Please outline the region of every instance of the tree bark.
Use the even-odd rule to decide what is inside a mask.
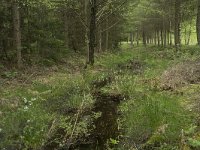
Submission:
[[[197,17],[196,24],[197,36],[197,41],[199,46],[200,44],[200,1],[198,1],[198,8]]]
[[[175,0],[175,30],[174,34],[175,44],[176,50],[177,52],[180,48],[181,41],[180,36],[181,36],[180,33],[180,29],[181,15],[181,0]]]
[[[143,27],[142,35],[143,41],[143,45],[146,46],[146,41],[147,43],[146,39],[146,35]]]
[[[101,52],[102,50],[102,35],[101,26],[99,26],[99,47],[98,51]]]
[[[164,33],[164,47],[166,47],[167,43],[167,32],[165,28]]]
[[[154,45],[157,45],[157,34],[155,30],[154,35]]]
[[[160,33],[161,39],[161,45],[164,46],[163,34],[163,30],[162,28]]]
[[[167,33],[167,45],[170,45],[170,32],[168,28]]]
[[[159,47],[160,45],[160,38],[159,29],[157,32],[158,44]]]
[[[21,36],[20,21],[20,17],[19,6],[17,0],[13,0],[12,2],[13,12],[13,21],[14,33],[13,31],[14,35],[14,48],[16,49],[17,53],[17,67],[20,69],[22,66],[22,60],[21,45]]]
[[[89,31],[88,27],[85,27],[85,38],[86,48],[88,53],[88,57],[86,61],[86,65],[89,61],[89,34],[88,36]],[[85,0],[84,6],[85,5],[84,11],[85,15],[85,22],[87,26],[88,24],[87,25],[88,19],[88,8],[89,0]]]
[[[137,28],[137,46],[139,46],[139,32]]]
[[[105,41],[106,46],[105,49],[108,50],[109,48],[109,32],[110,31],[106,30],[106,42]],[[107,17],[106,22],[106,29],[109,27],[109,21]]]
[[[69,32],[68,34],[69,27],[68,23],[69,19],[68,21],[68,16],[67,12],[64,12],[64,30],[65,34],[64,32],[65,38],[64,42],[65,40],[65,46],[68,50],[69,44]]]
[[[134,42],[133,36],[133,32],[130,32],[130,39],[131,43],[131,47],[132,49],[134,45],[133,40]]]
[[[2,39],[2,51],[4,54],[7,61],[11,61],[10,60],[7,53],[7,41],[4,39]]]
[[[150,41],[148,36],[146,36],[146,43],[149,44],[150,44]]]
[[[90,23],[89,39],[89,55],[88,64],[93,65],[94,63],[94,54],[95,44],[96,46],[95,41],[96,23],[96,11],[97,7],[96,4],[96,0],[91,0],[90,3],[91,6]]]
[[[170,20],[169,25],[169,38],[170,46],[172,46],[172,32],[171,34],[172,28],[172,24]]]
[[[190,44],[190,40],[192,31],[192,22],[191,20],[189,31],[188,35],[187,44],[188,46]]]
[[[185,45],[187,45],[187,30],[185,26],[185,40],[184,38],[185,42]]]

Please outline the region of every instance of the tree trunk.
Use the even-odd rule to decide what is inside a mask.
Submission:
[[[192,22],[191,20],[189,31],[188,35],[187,44],[188,46],[190,44],[190,40],[192,31]]]
[[[131,47],[132,49],[134,45],[133,40],[134,42],[133,36],[133,32],[131,32],[130,35]]]
[[[146,43],[149,44],[150,44],[149,38],[150,37],[146,36]]]
[[[86,65],[89,61],[89,39],[88,34],[89,30],[88,27],[85,27],[85,37],[86,49],[88,53],[88,57],[86,61]],[[89,0],[85,0],[85,5],[84,3],[85,7],[84,9],[85,17],[85,22],[87,26],[88,24],[87,25],[88,19],[88,8]]]
[[[180,19],[181,15],[181,0],[175,0],[175,30],[174,34],[175,44],[176,50],[177,52],[180,48],[181,41],[180,36],[181,36],[180,33],[180,25],[181,17]]]
[[[99,47],[98,51],[101,52],[102,50],[102,35],[101,26],[99,26]]]
[[[68,30],[69,30],[68,26],[69,27],[68,23],[69,19],[68,21],[68,16],[67,12],[64,12],[64,29],[65,41],[64,39],[65,43],[65,46],[68,50],[69,44],[69,38],[68,40],[69,35]]]
[[[161,29],[161,34],[160,32],[161,40],[161,45],[164,46],[163,33],[163,29]]]
[[[172,32],[171,34],[172,28],[172,24],[170,20],[169,25],[169,38],[170,46],[172,46]]]
[[[167,32],[165,28],[164,30],[164,47],[166,47],[167,43]]]
[[[95,44],[95,40],[96,24],[96,8],[97,10],[96,5],[96,0],[91,0],[90,6],[91,4],[90,24],[89,39],[89,53],[88,64],[93,65],[94,63],[94,54]]]
[[[12,2],[13,12],[13,19],[14,35],[14,48],[16,49],[17,53],[17,67],[20,69],[22,66],[22,61],[21,46],[21,37],[20,22],[20,17],[19,6],[17,0],[13,0]]]
[[[143,45],[146,46],[146,37],[144,29],[143,28],[142,35],[143,41]]]
[[[7,61],[11,61],[10,60],[7,53],[7,42],[4,38],[2,41],[2,54],[3,52]]]
[[[185,26],[185,40],[184,38],[185,42],[185,45],[187,45],[187,30]]]
[[[155,30],[154,35],[154,44],[157,45],[157,34]]]
[[[26,37],[27,39],[26,38],[28,47],[27,51],[29,59],[30,59],[31,55],[31,47],[30,49],[31,42],[31,38],[30,34],[31,36],[30,28],[31,30],[30,25],[30,6],[26,6],[26,10],[25,11],[27,15],[27,24],[26,29],[27,27],[26,31],[28,36]],[[26,3],[28,3],[28,0],[26,0]]]
[[[172,46],[173,42],[172,37],[172,33],[170,31],[170,46]]]
[[[160,45],[160,38],[159,29],[157,32],[158,44],[159,47]]]
[[[106,46],[106,50],[110,49],[109,48],[109,30],[106,30],[106,43],[105,41]],[[108,29],[109,25],[109,21],[107,16],[106,23],[106,29]]]
[[[198,1],[198,8],[197,17],[196,24],[197,36],[197,41],[199,46],[200,44],[200,1]]]
[[[137,46],[139,46],[139,31],[137,29]]]
[[[167,45],[170,45],[170,32],[168,28],[167,33]]]

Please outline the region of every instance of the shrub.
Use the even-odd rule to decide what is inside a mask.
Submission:
[[[186,61],[178,64],[167,69],[162,75],[160,79],[161,83],[161,87],[164,89],[175,89],[182,86],[189,84],[191,84],[196,83],[200,81],[200,61],[198,60],[194,61]]]

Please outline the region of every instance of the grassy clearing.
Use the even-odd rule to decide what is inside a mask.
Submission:
[[[10,148],[39,149],[52,139],[62,147],[62,142],[68,139],[75,142],[77,138],[88,135],[88,127],[96,116],[82,116],[78,112],[90,111],[94,103],[92,96],[93,89],[92,85],[94,81],[99,81],[108,77],[112,78],[112,83],[102,88],[102,92],[121,94],[125,96],[126,100],[120,104],[119,109],[121,116],[119,119],[119,126],[122,131],[122,138],[112,140],[120,140],[119,149],[132,149],[130,147],[144,149],[179,149],[183,146],[187,147],[191,146],[198,147],[199,130],[194,119],[197,115],[196,111],[191,111],[192,106],[191,101],[191,94],[197,100],[199,87],[198,84],[192,85],[188,85],[175,91],[163,91],[160,87],[160,77],[166,69],[181,61],[188,59],[196,59],[198,48],[194,46],[193,48],[184,47],[183,52],[179,53],[179,57],[174,55],[173,49],[169,48],[164,49],[153,47],[139,47],[132,50],[126,45],[122,45],[122,51],[117,51],[113,53],[103,53],[97,60],[95,66],[78,72],[70,69],[64,70],[58,70],[47,75],[38,77],[33,80],[31,84],[20,86],[10,86],[1,89],[0,117],[4,118],[0,121],[0,148]],[[58,136],[57,129],[61,129],[66,134]],[[192,128],[195,128],[195,132],[191,132]],[[58,139],[53,138],[56,134]],[[82,58],[79,63],[84,61]],[[76,62],[72,61],[71,65]],[[190,51],[187,49],[194,49]]]
[[[80,120],[77,124],[75,131],[73,129],[74,123],[76,118],[76,114],[79,109],[86,109],[90,110],[94,101],[93,100],[90,91],[89,86],[90,86],[79,72],[76,72],[72,74],[67,72],[74,72],[74,68],[67,71],[62,69],[58,71],[53,71],[49,72],[45,75],[36,77],[32,80],[31,84],[26,84],[16,83],[8,85],[1,89],[0,100],[1,98],[0,109],[0,116],[4,119],[1,119],[0,124],[0,149],[6,148],[7,149],[26,149],[30,148],[34,149],[38,149],[42,147],[56,134],[58,129],[62,128],[62,129],[67,131],[66,136],[68,136],[75,132],[75,134],[72,138],[75,138],[81,134],[85,133],[87,129],[87,121]],[[84,100],[84,104],[82,104]]]
[[[32,85],[27,86],[23,87],[20,86],[12,89],[12,90],[5,89],[1,96],[3,97],[1,107],[1,114],[4,119],[0,121],[1,127],[1,134],[2,138],[1,143],[2,147],[7,144],[7,149],[12,148],[21,147],[37,149],[43,146],[55,133],[58,128],[60,128],[60,123],[67,129],[72,129],[69,131],[69,135],[71,131],[72,133],[73,123],[70,123],[70,119],[73,121],[75,117],[73,114],[72,116],[67,112],[73,111],[77,111],[81,105],[84,99],[85,102],[81,109],[90,108],[93,102],[89,90],[89,86],[80,75],[73,76],[73,75],[64,74],[56,73],[56,74],[47,78],[41,78],[34,81]],[[76,132],[82,132],[81,130]]]
[[[176,92],[164,91],[160,88],[160,83],[159,79],[163,72],[169,67],[174,65],[178,62],[180,62],[186,59],[197,59],[193,52],[185,50],[188,48],[184,48],[184,53],[180,53],[180,56],[178,58],[173,55],[173,49],[169,49],[164,51],[156,50],[155,47],[147,47],[146,49],[142,48],[138,48],[131,51],[127,51],[118,55],[123,55],[123,57],[119,57],[115,54],[114,58],[107,60],[107,64],[112,64],[113,59],[118,63],[123,63],[130,59],[135,59],[139,60],[145,64],[145,69],[143,73],[138,75],[134,75],[131,70],[121,70],[120,73],[116,73],[115,80],[112,84],[102,89],[107,92],[114,92],[119,93],[124,95],[128,95],[128,100],[121,104],[120,109],[122,113],[121,125],[124,132],[125,141],[121,143],[124,146],[120,149],[129,149],[130,147],[142,149],[180,149],[182,146],[189,147],[190,144],[187,142],[189,137],[185,139],[185,143],[181,141],[183,141],[182,132],[186,131],[196,125],[195,121],[195,113],[190,111],[183,105],[187,100],[186,96]],[[184,93],[187,95],[187,92]]]

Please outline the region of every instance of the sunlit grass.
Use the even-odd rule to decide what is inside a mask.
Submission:
[[[120,93],[126,96],[128,96],[128,100],[122,102],[120,108],[123,117],[121,118],[122,126],[124,130],[125,134],[124,136],[130,139],[129,147],[133,146],[134,143],[139,144],[148,143],[155,144],[151,141],[153,137],[162,127],[164,132],[157,136],[163,136],[161,141],[153,141],[156,142],[160,142],[161,146],[165,143],[172,147],[179,147],[180,141],[181,141],[180,137],[182,130],[186,130],[193,124],[194,114],[185,109],[182,104],[185,99],[183,96],[168,92],[163,91],[158,87],[159,77],[166,69],[176,63],[185,59],[189,55],[190,56],[192,54],[182,53],[175,60],[173,55],[174,51],[169,49],[161,58],[160,55],[155,55],[155,47],[146,47],[146,49],[142,48],[134,49],[131,53],[125,52],[120,55],[125,55],[132,56],[128,59],[138,59],[145,62],[144,71],[142,74],[136,75],[132,74],[129,70],[122,70],[120,74],[116,74],[114,82],[108,86],[103,89],[107,92],[113,92]],[[122,60],[123,56],[117,60],[120,62]],[[106,62],[111,63],[111,59]],[[126,60],[121,62],[127,62]]]

